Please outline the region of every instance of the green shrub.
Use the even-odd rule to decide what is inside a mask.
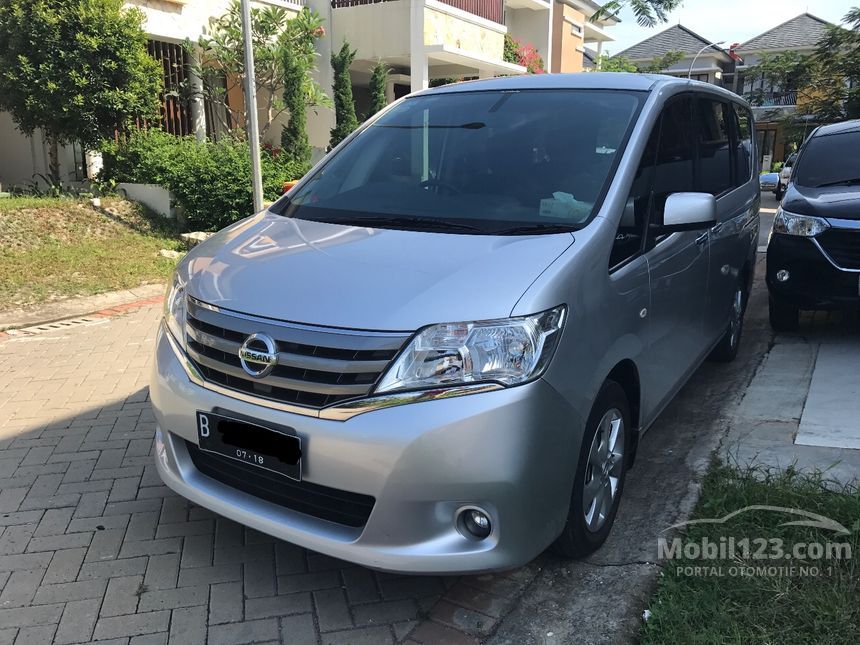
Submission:
[[[192,137],[175,137],[160,130],[136,131],[120,144],[110,143],[104,147],[105,166],[101,178],[108,181],[159,184],[170,190],[177,202],[183,209],[190,226],[198,230],[217,230],[251,214],[253,209],[250,154],[246,143],[225,138],[217,142],[199,142]],[[301,171],[295,161],[291,161],[277,149],[265,146],[262,153],[264,195],[267,200],[275,200],[281,195],[285,181],[299,178]]]
[[[784,165],[784,162],[774,162],[772,165],[771,172],[778,173],[780,172]]]

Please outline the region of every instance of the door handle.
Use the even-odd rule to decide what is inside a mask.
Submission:
[[[698,238],[696,238],[695,242],[698,246],[703,244],[708,240],[709,236],[709,231],[705,231],[705,232],[701,234]]]
[[[711,233],[716,234],[717,234],[721,231],[723,227],[723,223],[721,222],[719,223],[718,223],[710,229]]]

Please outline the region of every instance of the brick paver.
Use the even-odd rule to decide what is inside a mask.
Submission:
[[[154,422],[146,390],[161,307],[154,302],[105,313],[93,323],[36,334],[0,335],[0,643],[77,643],[100,639],[114,643],[225,643],[276,642],[294,644],[474,643],[493,629],[537,573],[537,564],[503,575],[453,578],[406,576],[378,573],[284,543],[220,517],[173,494],[159,480],[152,457]]]

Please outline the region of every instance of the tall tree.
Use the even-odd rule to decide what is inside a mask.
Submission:
[[[331,100],[312,79],[312,74],[316,69],[317,54],[314,47],[315,39],[324,35],[321,19],[317,13],[304,8],[297,17],[289,22],[283,34],[282,61],[283,69],[284,105],[289,114],[289,120],[282,130],[281,137],[283,152],[288,159],[296,163],[301,175],[308,170],[311,159],[311,147],[309,143],[307,131],[307,108],[318,105],[331,105]]]
[[[375,114],[384,108],[387,104],[386,89],[389,73],[389,67],[381,60],[374,66],[369,83],[371,103],[370,114]]]
[[[305,9],[294,19],[285,8],[274,6],[263,6],[251,8],[251,23],[256,89],[261,102],[259,106],[261,114],[265,115],[260,124],[260,137],[264,137],[280,115],[289,109],[281,99],[286,75],[285,63],[303,64],[299,55],[288,60],[285,49],[303,46],[296,43],[294,39],[304,37],[302,29],[289,26],[295,20],[300,20],[299,27],[313,26],[313,39],[324,35],[321,18],[315,12]],[[222,108],[212,112],[217,116],[219,112],[231,116],[221,125],[237,138],[244,138],[244,104],[231,103],[228,98],[233,91],[243,89],[245,80],[245,65],[240,5],[238,0],[233,0],[226,14],[210,19],[209,33],[201,37],[197,43],[186,43],[193,65],[194,73],[203,80],[202,95]],[[311,67],[303,77],[293,69],[289,71],[302,79],[302,86],[312,104],[324,104],[324,93],[310,78]],[[189,85],[183,89],[188,97],[198,97],[202,90]]]
[[[356,50],[352,50],[347,42],[344,42],[339,52],[331,54],[331,63],[334,73],[333,89],[336,121],[336,125],[331,131],[330,146],[334,147],[356,129],[358,125],[353,98],[350,68],[356,54]]]
[[[837,104],[842,107],[842,116],[849,118],[860,118],[860,6],[851,9],[843,19],[844,27],[830,27],[827,34],[818,45],[815,57],[822,70],[822,75],[813,97],[813,101],[822,100],[824,104],[817,109],[832,110],[832,105]]]
[[[680,5],[684,0],[608,0],[592,17],[593,21],[609,15],[615,14],[624,7],[630,7],[639,25],[645,27],[653,27],[658,24],[667,22],[669,13]]]
[[[76,141],[85,146],[93,146],[139,119],[157,118],[162,80],[161,65],[147,54],[147,37],[142,27],[144,16],[139,10],[124,8],[122,0],[1,0],[0,5],[0,108],[9,112],[19,129],[28,135],[41,128],[49,142],[49,172],[54,182],[59,182],[59,144]]]

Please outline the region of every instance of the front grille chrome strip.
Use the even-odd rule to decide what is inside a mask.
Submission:
[[[320,371],[343,373],[356,373],[381,372],[388,367],[389,361],[361,361],[357,360],[351,361],[304,355],[293,354],[285,352],[278,352],[278,365]],[[212,347],[227,354],[238,355],[241,343],[203,332],[195,328],[192,323],[186,327],[186,334],[193,340],[200,344]]]
[[[275,376],[267,376],[259,381],[268,386],[327,395],[343,395],[358,396],[367,394],[369,388],[367,384],[344,385],[320,383],[304,380],[292,379]],[[199,353],[190,346],[186,349],[190,357],[195,363],[239,379],[251,381],[249,376],[242,368],[218,361]]]
[[[318,409],[278,402],[253,396],[206,381],[162,321],[162,332],[169,343],[179,362],[190,381],[200,387],[220,395],[267,408],[308,417],[344,422],[354,417],[371,411],[415,403],[438,400],[505,389],[499,384],[479,384],[456,387],[440,390],[425,390],[367,397]]]

